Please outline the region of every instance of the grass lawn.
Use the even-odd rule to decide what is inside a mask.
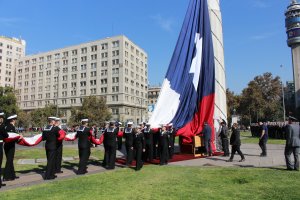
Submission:
[[[34,186],[26,187],[0,193],[0,198],[5,200],[16,199],[47,199],[51,200],[68,199],[135,199],[199,199],[299,199],[300,193],[299,187],[300,181],[300,173],[281,170],[252,168],[194,167],[166,166],[162,167],[153,165],[145,166],[139,173],[127,168],[123,169],[96,174],[77,177],[65,180],[61,180]]]
[[[252,143],[253,144],[258,144],[259,140],[259,138],[257,137],[252,137],[251,132],[249,131],[243,132],[245,131],[240,131],[241,139],[242,144]],[[280,139],[275,139],[269,138],[267,144],[280,144],[285,145],[285,142],[287,141]]]
[[[27,149],[20,149],[16,150],[15,155],[14,163],[16,172],[19,173],[24,173],[32,171],[41,170],[46,166],[46,163],[42,163],[34,165],[31,165],[17,164],[18,159],[35,159],[46,158],[46,153],[44,148],[34,148],[30,147]],[[74,147],[68,147],[64,146],[63,149],[63,157],[77,157],[78,159],[78,148]],[[91,157],[96,158],[94,159],[102,160],[104,156],[104,152],[96,148],[91,148]],[[79,160],[75,160],[73,161],[69,161],[66,163],[63,162],[62,165],[63,167],[67,167],[68,164],[77,163],[79,162]],[[5,155],[4,157],[2,168],[3,167],[5,166]]]

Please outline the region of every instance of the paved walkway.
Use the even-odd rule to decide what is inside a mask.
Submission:
[[[169,165],[192,166],[213,166],[230,167],[234,166],[245,167],[251,167],[278,168],[285,167],[284,149],[284,145],[270,145],[272,144],[267,145],[267,149],[268,157],[261,157],[259,156],[261,152],[260,148],[259,148],[258,144],[242,144],[241,150],[245,156],[246,162],[238,162],[241,158],[237,153],[232,162],[224,162],[230,158],[228,157],[217,156],[211,157],[182,161],[171,163]]]
[[[229,157],[216,156],[183,161],[175,162],[168,164],[170,165],[187,166],[209,166],[232,167],[258,167],[277,168],[281,168],[285,167],[284,152],[284,145],[267,145],[268,153],[268,157],[259,157],[261,151],[258,144],[243,144],[241,147],[242,152],[245,154],[246,161],[241,163],[237,161],[240,160],[240,156],[237,153],[234,158],[234,162],[225,162]],[[63,168],[63,173],[57,175],[57,179],[44,181],[41,172],[30,172],[26,174],[21,174],[19,179],[13,181],[5,182],[6,186],[2,187],[0,191],[10,190],[15,188],[50,182],[73,177],[76,177],[76,170],[72,167],[67,169]],[[92,164],[88,165],[88,174],[93,174],[107,171],[100,164],[99,162],[95,162]],[[122,157],[124,153],[117,151],[117,157]],[[123,167],[123,166],[117,164],[116,169]],[[102,145],[97,147],[98,148],[103,149]]]

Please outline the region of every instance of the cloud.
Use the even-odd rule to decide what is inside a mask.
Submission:
[[[271,5],[267,4],[267,2],[265,0],[256,0],[252,2],[252,6],[258,8],[267,8]]]
[[[263,33],[258,35],[251,36],[250,39],[253,40],[262,40],[270,38],[277,34],[277,32],[271,32],[267,33]]]
[[[154,16],[149,17],[152,19],[164,30],[170,32],[174,31],[173,30],[174,21],[171,19],[164,18],[159,14],[158,14]]]
[[[20,22],[24,22],[25,20],[21,18],[10,18],[0,17],[0,25],[7,26],[13,26]]]

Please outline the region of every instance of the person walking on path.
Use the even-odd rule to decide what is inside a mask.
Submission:
[[[262,153],[259,155],[262,157],[266,157],[267,155],[267,148],[266,146],[268,138],[268,129],[267,124],[268,123],[264,122],[265,123],[259,122],[259,124],[261,128],[261,133],[259,141],[259,145],[262,150]]]
[[[298,157],[300,146],[300,140],[299,125],[294,123],[298,120],[295,118],[290,116],[289,119],[289,124],[287,124],[285,128],[286,136],[286,142],[285,149],[284,153],[286,162],[287,170],[295,170],[299,171],[299,155]],[[291,159],[290,157],[293,152],[294,160],[294,165],[292,164]]]
[[[241,156],[241,160],[238,161],[240,162],[244,162],[245,160],[245,158],[243,154],[240,149],[241,144],[240,135],[240,131],[238,129],[238,124],[236,123],[234,123],[232,127],[232,133],[230,139],[230,145],[232,145],[232,147],[231,156],[229,160],[226,161],[229,162],[233,162],[233,159],[236,152]]]

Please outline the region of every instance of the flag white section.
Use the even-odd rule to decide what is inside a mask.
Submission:
[[[13,132],[8,132],[9,137],[7,138],[15,138],[21,135],[18,134]]]
[[[78,132],[74,132],[66,134],[65,139],[66,140],[71,140],[72,141],[76,139],[75,137],[77,133]]]
[[[175,91],[171,89],[169,80],[165,79],[162,86],[160,95],[159,96],[155,109],[149,121],[149,122],[153,128],[158,127],[162,124],[166,124],[170,122],[174,117],[178,109],[180,101],[179,98],[180,98],[180,94],[176,93]]]
[[[26,143],[28,143],[30,145],[36,145],[37,140],[41,138],[42,137],[42,133],[39,134],[32,137],[25,137],[22,139],[26,141]]]

